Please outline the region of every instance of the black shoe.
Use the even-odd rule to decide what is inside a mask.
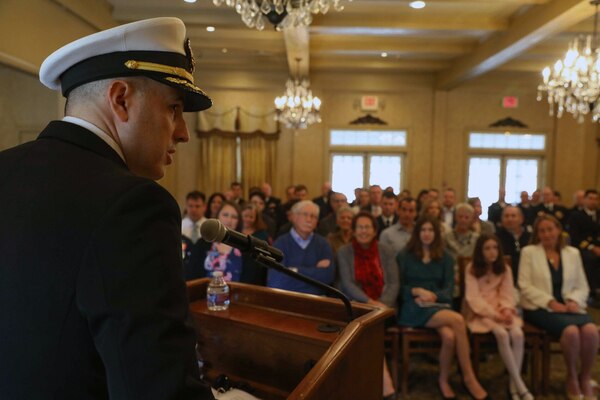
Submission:
[[[383,400],[395,400],[397,399],[396,394],[397,393],[393,393],[387,396],[383,397]]]

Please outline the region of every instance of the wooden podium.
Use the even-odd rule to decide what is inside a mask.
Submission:
[[[204,371],[210,381],[223,372],[233,381],[245,381],[256,389],[255,395],[262,399],[376,399],[382,397],[382,386],[384,347],[384,320],[394,315],[391,309],[378,309],[363,304],[353,303],[354,320],[348,323],[344,304],[339,300],[238,283],[230,283],[231,303],[227,311],[216,312],[208,311],[206,303],[206,290],[209,278],[188,282],[190,309],[196,328],[199,352],[205,364]],[[320,332],[318,328],[324,325],[332,325],[340,328],[338,332],[328,333]]]

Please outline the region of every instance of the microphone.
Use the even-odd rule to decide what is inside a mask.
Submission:
[[[208,219],[200,226],[201,238],[209,242],[220,242],[247,252],[262,254],[272,258],[276,261],[283,261],[283,254],[280,250],[269,245],[267,242],[252,236],[241,233],[227,228],[217,219]]]

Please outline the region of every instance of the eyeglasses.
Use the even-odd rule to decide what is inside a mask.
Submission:
[[[311,219],[318,219],[318,215],[313,213],[305,212],[300,212],[295,215],[298,215],[304,217],[302,218]]]

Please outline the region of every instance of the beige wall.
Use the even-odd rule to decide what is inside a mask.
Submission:
[[[600,166],[598,144],[598,124],[588,122],[580,126],[568,115],[560,119],[549,117],[546,103],[535,100],[539,75],[495,72],[479,78],[449,92],[435,91],[435,80],[432,74],[385,73],[351,74],[323,72],[311,74],[313,92],[323,99],[322,123],[298,132],[283,129],[277,145],[277,173],[273,185],[276,195],[283,196],[285,186],[304,182],[313,196],[317,195],[323,181],[329,180],[329,167],[328,131],[334,128],[350,128],[349,122],[364,114],[356,107],[360,97],[366,94],[377,95],[384,106],[376,115],[389,123],[388,128],[407,129],[408,141],[403,185],[415,192],[424,187],[455,186],[460,199],[465,195],[467,167],[466,135],[469,130],[487,128],[490,123],[509,116],[523,121],[534,131],[547,133],[549,146],[546,156],[545,182],[563,192],[564,201],[570,202],[571,193],[577,189],[600,185]],[[0,2],[0,35],[13,40],[0,42],[0,149],[8,148],[33,137],[50,119],[59,118],[64,103],[60,96],[43,87],[35,75],[43,58],[63,43],[109,25],[108,10],[103,8],[93,13],[84,13],[93,8],[94,0],[86,0],[81,13],[67,11],[60,2],[73,3],[69,0],[6,0]],[[196,80],[223,110],[237,105],[247,109],[271,107],[274,97],[282,92],[287,75],[266,70],[249,72],[204,70],[201,57],[197,65]],[[211,173],[199,168],[199,147],[197,137],[192,133],[190,143],[179,147],[175,163],[160,182],[183,204],[185,193],[196,188],[200,175]],[[518,96],[520,103],[518,109],[506,110],[501,107],[501,98],[506,95]],[[196,128],[196,114],[186,116],[191,132]],[[26,19],[29,29],[19,29],[20,22]],[[30,14],[33,5],[38,12]],[[58,30],[57,26],[70,28]],[[230,182],[223,182],[224,189]]]

